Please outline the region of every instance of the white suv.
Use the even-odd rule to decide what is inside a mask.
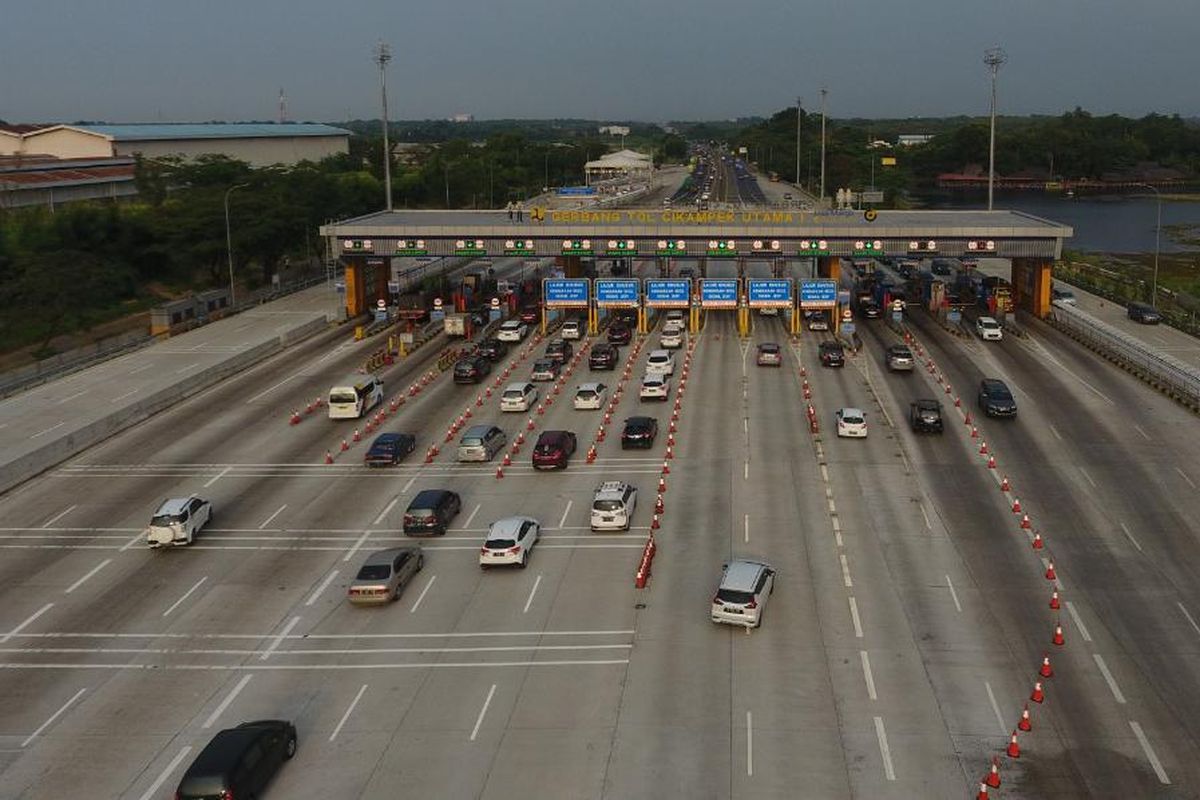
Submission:
[[[583,327],[581,322],[576,319],[571,319],[565,321],[562,325],[560,335],[563,340],[577,340],[582,338],[583,334]]]
[[[980,316],[976,322],[976,329],[979,336],[984,340],[994,340],[998,341],[1002,339],[1003,333],[1002,327],[997,320],[989,316]]]
[[[622,481],[607,481],[600,484],[595,493],[590,516],[590,526],[593,531],[615,529],[628,530],[637,502],[637,488]]]
[[[540,531],[540,522],[534,518],[522,516],[514,516],[495,521],[491,524],[485,541],[480,551],[479,562],[482,569],[495,565],[516,565],[523,568],[527,565],[530,551],[536,545]]]
[[[155,548],[168,545],[178,546],[191,544],[195,535],[213,518],[212,503],[193,494],[192,496],[165,500],[154,514],[146,532],[148,547]]]
[[[502,323],[496,334],[496,338],[501,341],[516,342],[522,341],[525,337],[528,329],[525,323],[518,320],[509,320]]]
[[[503,412],[527,412],[536,402],[539,395],[538,389],[531,382],[517,382],[508,384],[501,397],[499,409]]]
[[[670,350],[652,350],[649,355],[645,372],[648,375],[654,374],[667,375],[673,375],[675,366],[674,355]]]
[[[588,382],[578,386],[573,402],[574,408],[578,410],[598,410],[602,408],[607,398],[607,389],[604,383]]]
[[[725,623],[757,628],[761,625],[764,608],[770,595],[773,591],[775,572],[768,564],[746,560],[733,560],[726,564],[718,590],[712,601],[710,614],[713,623]]]

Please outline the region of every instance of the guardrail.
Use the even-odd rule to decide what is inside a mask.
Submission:
[[[1200,371],[1169,355],[1158,352],[1140,340],[1071,305],[1058,305],[1053,308],[1047,322],[1054,327],[1145,381],[1193,411],[1200,412]]]

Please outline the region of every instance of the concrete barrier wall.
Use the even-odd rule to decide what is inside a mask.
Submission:
[[[182,379],[177,383],[66,434],[0,467],[0,494],[93,446],[206,389],[327,328],[329,323],[323,319],[317,319],[281,334],[276,338],[245,351],[235,354],[221,362]]]

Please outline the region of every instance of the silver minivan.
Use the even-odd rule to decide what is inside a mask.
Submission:
[[[733,560],[724,565],[722,579],[711,605],[711,618],[714,623],[724,623],[758,628],[761,624],[764,608],[768,598],[773,591],[775,570],[767,564],[748,560]]]
[[[460,440],[457,452],[457,461],[466,462],[478,461],[483,462],[490,461],[495,454],[506,445],[506,434],[495,425],[481,424],[470,427],[463,435]]]

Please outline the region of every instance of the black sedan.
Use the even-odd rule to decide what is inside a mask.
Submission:
[[[493,362],[499,361],[507,355],[509,348],[508,343],[499,340],[493,337],[483,340],[476,349],[476,354],[487,358]]]
[[[632,337],[632,330],[627,324],[620,322],[615,322],[608,327],[607,336],[608,343],[619,344],[629,344]]]
[[[397,464],[401,461],[415,449],[415,436],[407,433],[393,433],[389,432],[378,435],[368,449],[364,457],[365,466],[392,466]]]
[[[819,349],[819,358],[823,366],[830,367],[843,367],[845,364],[845,356],[844,349],[840,343],[831,341],[825,341],[820,344]]]
[[[635,416],[626,419],[624,425],[621,438],[622,449],[639,448],[652,448],[657,435],[658,429],[658,423],[653,417]]]

